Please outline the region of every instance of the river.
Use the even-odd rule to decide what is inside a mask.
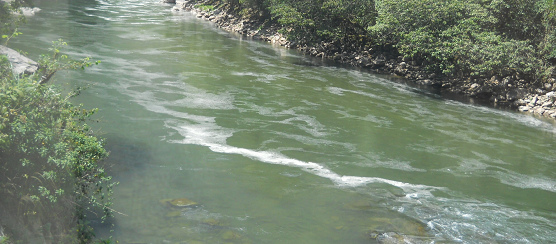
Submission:
[[[120,184],[115,189],[114,209],[120,212],[107,225],[95,224],[100,237],[112,236],[121,243],[375,243],[379,240],[396,239],[417,243],[554,243],[556,238],[556,127],[552,122],[513,112],[459,102],[398,82],[395,78],[323,62],[286,49],[225,32],[189,13],[173,13],[170,6],[154,0],[67,0],[43,1],[37,4],[42,10],[21,29],[22,35],[11,41],[10,47],[24,50],[34,59],[46,52],[52,42],[62,37],[69,45],[66,51],[73,57],[89,56],[102,63],[83,71],[61,72],[55,76],[55,85],[67,90],[80,86],[89,86],[74,101],[99,110],[91,124],[97,135],[105,139],[107,149],[111,151],[109,171]],[[199,203],[193,207],[172,208],[168,199],[186,198]]]

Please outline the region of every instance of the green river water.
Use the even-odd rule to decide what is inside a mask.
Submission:
[[[116,188],[113,208],[120,212],[105,225],[96,224],[100,237],[112,236],[121,243],[374,243],[389,237],[413,243],[556,243],[556,126],[551,122],[517,113],[461,103],[397,82],[393,78],[320,62],[292,51],[225,32],[189,13],[172,13],[171,6],[152,0],[44,1],[37,3],[42,10],[21,29],[23,35],[11,41],[10,47],[26,50],[33,59],[46,52],[52,41],[62,38],[69,43],[68,53],[75,57],[89,56],[103,62],[85,71],[63,72],[56,75],[55,85],[68,90],[78,86],[90,86],[74,101],[99,110],[92,125],[97,135],[106,139],[111,155],[108,161],[115,165],[108,170],[120,184]],[[186,198],[199,203],[196,207],[179,209],[168,207],[164,199]]]

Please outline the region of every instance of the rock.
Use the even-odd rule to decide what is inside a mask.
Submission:
[[[176,0],[162,0],[162,3],[176,4]]]
[[[518,99],[515,103],[516,105],[523,106],[527,104],[527,101],[523,99]]]
[[[222,222],[221,224],[220,220],[212,218],[207,218],[209,219],[205,219],[201,221],[201,223],[206,225],[212,227],[222,226]]]
[[[556,92],[552,91],[553,92],[549,92],[546,94],[545,95],[548,99],[548,100],[553,102],[556,101]]]
[[[222,233],[222,239],[226,241],[232,241],[237,240],[241,238],[241,235],[236,232],[229,230],[228,230]]]
[[[505,77],[501,82],[502,85],[504,86],[511,87],[512,83],[512,81],[510,77]]]
[[[199,205],[199,204],[186,198],[179,198],[175,199],[166,199],[160,200],[161,203],[167,206],[177,208],[196,207]]]
[[[390,233],[384,233],[376,235],[376,238],[375,238],[379,243],[388,244],[406,243],[403,236],[393,232],[388,232]]]
[[[407,73],[407,69],[405,69],[400,65],[399,65],[394,69],[394,73],[397,75],[402,76]]]
[[[386,59],[382,56],[378,57],[378,58],[373,60],[372,62],[373,66],[378,67],[382,67],[386,65]]]
[[[41,9],[36,7],[32,8],[28,7],[22,7],[21,9],[20,7],[21,13],[22,15],[28,17],[34,16],[34,15],[40,11],[41,11]]]
[[[417,80],[416,83],[421,85],[430,86],[434,85],[434,82],[432,80],[428,79],[424,79],[422,80]]]
[[[552,107],[553,103],[551,102],[544,102],[541,106],[544,108],[548,107]]]
[[[540,108],[535,109],[533,112],[538,115],[542,115],[544,114],[546,110],[544,108],[540,107]]]
[[[534,106],[535,105],[537,105],[538,97],[539,96],[535,96],[531,101],[530,103]]]
[[[526,112],[530,110],[530,107],[526,106],[520,106],[519,109],[519,111],[524,112]]]
[[[18,75],[22,75],[23,74],[28,75],[32,74],[36,72],[38,68],[38,64],[34,61],[22,55],[16,51],[7,47],[0,45],[0,55],[5,55],[7,56],[9,61],[12,65],[12,69],[14,73]]]
[[[551,117],[552,119],[552,117],[556,112],[555,110],[546,110],[543,115],[543,116],[547,117]]]

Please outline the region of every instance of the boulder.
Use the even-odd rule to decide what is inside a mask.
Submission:
[[[524,112],[526,112],[530,110],[531,108],[528,106],[520,106],[519,109],[519,111]]]
[[[10,63],[11,63],[13,72],[18,75],[23,75],[21,74],[29,75],[35,73],[38,69],[38,64],[34,61],[22,55],[16,51],[7,47],[0,45],[0,55],[5,55],[7,56]]]
[[[546,95],[546,96],[549,100],[554,102],[555,100],[556,102],[556,92],[552,91],[553,92],[548,92]]]
[[[199,206],[199,204],[186,198],[179,198],[175,199],[163,199],[159,201],[159,202],[168,207],[179,208],[193,208]]]
[[[23,15],[29,17],[33,16],[40,11],[41,11],[41,9],[36,7],[30,8],[32,7],[24,7],[20,8],[22,16]]]

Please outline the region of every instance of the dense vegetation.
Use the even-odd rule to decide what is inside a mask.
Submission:
[[[390,0],[213,0],[204,1],[196,0],[218,6],[228,6],[247,17],[260,19],[262,22],[279,24],[283,31],[290,39],[303,44],[314,45],[324,41],[334,44],[339,50],[348,51],[374,50],[394,53],[423,67],[426,71],[449,77],[482,77],[489,78],[494,75],[504,76],[517,75],[533,82],[546,81],[552,74],[556,60],[556,0],[420,0],[412,1]]]
[[[111,191],[114,184],[104,170],[101,162],[108,154],[103,146],[103,142],[92,135],[92,131],[86,123],[95,110],[87,110],[68,101],[75,93],[65,96],[46,83],[58,71],[66,69],[81,68],[90,65],[87,58],[75,62],[60,52],[65,43],[60,40],[55,42],[50,55],[44,55],[40,61],[40,71],[33,75],[14,74],[6,56],[0,56],[0,233],[0,243],[90,243],[93,239],[93,233],[86,221],[87,214],[96,214],[100,217],[110,216]],[[19,16],[14,16],[12,6],[4,5],[1,10],[2,27],[0,31],[5,42],[18,34],[17,26],[23,19]]]

